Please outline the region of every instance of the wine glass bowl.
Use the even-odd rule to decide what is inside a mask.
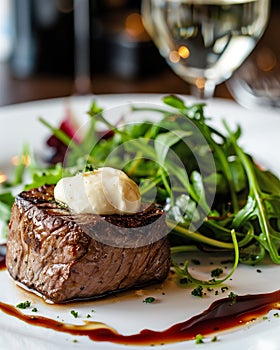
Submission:
[[[204,98],[213,97],[216,85],[230,78],[233,72],[239,67],[252,51],[265,30],[269,16],[270,0],[142,0],[142,14],[145,27],[161,53],[175,73],[190,84],[192,94]]]
[[[247,108],[258,109],[262,107],[280,108],[280,55],[278,59],[277,53],[272,46],[259,46],[254,52],[234,74],[227,82],[227,88],[237,102]]]

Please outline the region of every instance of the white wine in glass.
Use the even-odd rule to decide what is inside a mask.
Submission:
[[[201,98],[213,97],[216,86],[229,78],[232,74],[242,63],[252,51],[265,30],[269,18],[270,0],[142,0],[142,15],[145,27],[159,49],[160,53],[164,57],[175,73],[191,85],[191,93]]]

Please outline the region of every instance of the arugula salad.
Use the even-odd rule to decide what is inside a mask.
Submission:
[[[39,119],[49,130],[55,140],[56,156],[47,166],[40,166],[28,146],[24,146],[13,177],[4,183],[0,195],[0,219],[7,227],[14,198],[15,188],[28,189],[47,184],[56,184],[61,177],[72,175],[78,172],[103,166],[108,166],[122,169],[139,185],[144,202],[155,202],[164,209],[169,230],[168,236],[171,244],[171,253],[216,249],[227,252],[233,257],[234,263],[231,271],[223,280],[197,281],[198,283],[213,284],[221,283],[233,273],[238,263],[253,264],[259,263],[267,256],[276,264],[280,264],[280,180],[271,172],[263,169],[238,145],[242,130],[238,125],[234,131],[223,121],[223,132],[214,129],[205,113],[205,104],[197,103],[189,106],[178,96],[170,95],[163,98],[163,107],[143,107],[131,106],[131,116],[135,113],[156,114],[160,117],[155,123],[148,119],[140,122],[126,122],[122,120],[113,124],[104,115],[102,108],[93,100],[88,112],[88,126],[81,137],[73,137],[74,132],[70,133],[56,126],[50,125],[45,119]],[[178,275],[196,281],[189,273],[187,260],[183,267],[173,264]],[[30,181],[25,181],[27,173]]]

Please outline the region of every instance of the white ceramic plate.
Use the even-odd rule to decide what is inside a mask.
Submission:
[[[224,295],[220,287],[214,288],[220,293],[209,292],[202,298],[191,296],[192,286],[178,287],[173,279],[168,279],[165,283],[138,291],[128,292],[101,300],[60,306],[46,304],[40,298],[17,287],[9,277],[7,271],[0,271],[0,301],[12,305],[27,300],[31,301],[32,306],[38,309],[37,315],[41,315],[58,320],[63,320],[68,323],[82,324],[88,314],[92,315],[90,320],[102,322],[114,328],[121,334],[134,334],[144,329],[163,330],[178,322],[184,321],[208,308],[213,301],[228,295],[231,291],[239,295],[265,293],[280,289],[279,277],[280,267],[267,263],[257,267],[239,266],[232,279],[226,283],[228,289]],[[38,122],[38,117],[42,116],[56,126],[64,116],[66,104],[70,104],[78,118],[83,118],[93,96],[50,100],[9,106],[0,108],[0,170],[5,171],[10,168],[10,159],[19,152],[24,142],[28,142],[40,154],[46,153],[45,141],[49,134],[48,130]],[[279,111],[265,110],[251,112],[230,101],[216,99],[209,101],[206,109],[207,115],[212,116],[214,125],[221,128],[221,119],[225,119],[233,126],[240,122],[243,129],[242,146],[260,162],[280,175],[279,151],[280,143],[279,135],[280,125]],[[151,349],[151,345],[143,346],[131,346],[119,345],[108,342],[94,342],[85,337],[79,337],[28,324],[20,320],[0,311],[0,348],[4,350],[61,349],[96,349],[100,350],[131,349]],[[253,322],[243,327],[219,334],[217,343],[211,342],[211,336],[205,338],[203,348],[219,350],[246,350],[279,349],[280,319],[275,318],[272,310],[267,321]],[[105,109],[110,109],[115,119],[126,109],[129,102],[137,102],[161,104],[161,95],[103,95],[95,97]],[[199,268],[193,266],[191,271],[198,274],[203,278],[208,279],[213,266],[209,264],[209,258],[200,256],[203,262]],[[199,346],[192,340],[186,342],[154,346],[155,348],[185,350]],[[156,297],[156,302],[151,304],[142,303],[147,296]],[[218,266],[222,258],[210,258]],[[78,311],[78,318],[73,317],[71,310]],[[184,97],[188,101],[192,102],[192,98]],[[33,314],[29,308],[26,313]]]

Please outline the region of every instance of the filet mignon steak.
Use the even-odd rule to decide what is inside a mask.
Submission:
[[[163,211],[155,205],[145,207],[141,212],[131,215],[114,215],[102,216],[90,214],[74,215],[67,209],[55,202],[53,195],[54,186],[48,185],[20,193],[16,198],[12,210],[7,244],[6,265],[9,272],[13,279],[20,282],[27,287],[40,293],[43,297],[56,303],[60,303],[78,299],[83,299],[99,297],[114,292],[137,287],[164,280],[169,272],[170,264],[170,249],[167,237],[167,228]]]

